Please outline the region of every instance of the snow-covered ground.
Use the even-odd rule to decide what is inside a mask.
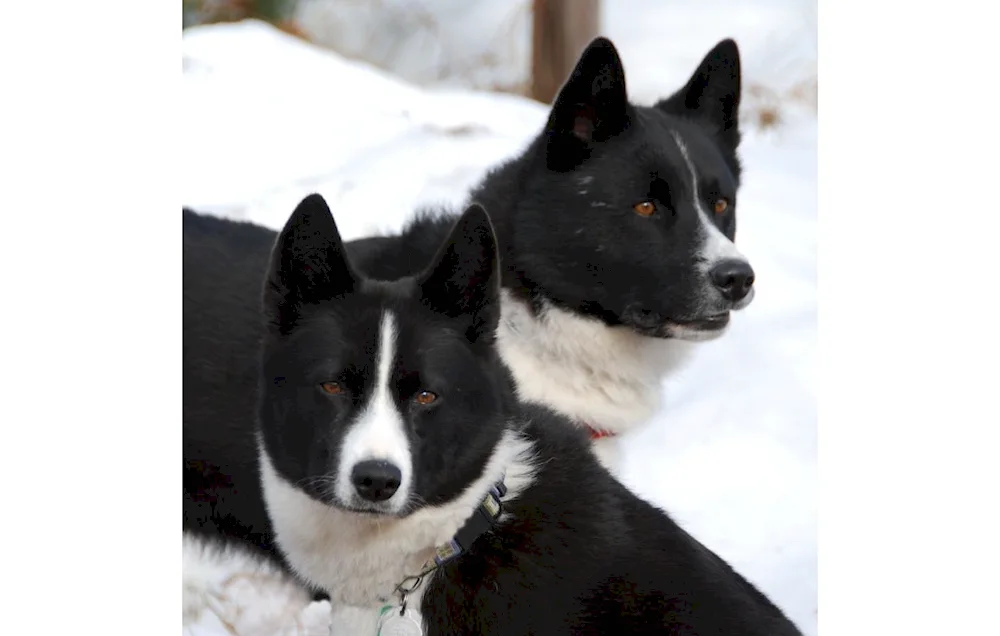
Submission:
[[[810,108],[783,104],[784,123],[770,131],[748,130],[741,151],[746,170],[740,205],[739,243],[757,271],[757,299],[736,317],[726,338],[706,344],[686,371],[665,384],[665,407],[648,428],[623,441],[627,483],[639,494],[668,510],[679,522],[770,595],[809,636],[816,633],[817,584],[816,355],[816,119]],[[180,186],[185,206],[278,228],[304,194],[315,191],[327,197],[346,240],[399,226],[419,204],[459,203],[488,167],[517,152],[542,125],[547,108],[523,98],[452,87],[427,90],[369,66],[311,46],[257,22],[188,29],[183,40],[184,75],[181,117],[186,135]],[[606,3],[605,31],[621,50],[633,100],[647,103],[680,86],[715,40],[735,34],[745,56],[745,84],[768,85],[776,95],[815,71],[815,24],[803,28],[802,6],[761,0],[720,11],[720,1],[691,3],[618,0]]]

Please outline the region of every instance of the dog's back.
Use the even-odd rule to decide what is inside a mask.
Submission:
[[[269,523],[260,492],[254,428],[257,363],[261,326],[259,307],[262,277],[275,233],[259,226],[203,216],[185,209],[183,216],[184,256],[183,345],[184,416],[184,496],[183,513],[185,530],[238,537],[268,551],[273,550]]]

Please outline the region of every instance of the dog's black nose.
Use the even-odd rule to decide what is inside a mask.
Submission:
[[[392,463],[382,460],[368,460],[357,463],[352,470],[351,479],[359,495],[364,499],[375,502],[387,500],[398,490],[402,479],[401,471]]]
[[[732,259],[720,262],[711,270],[710,275],[714,284],[722,293],[725,298],[731,301],[736,302],[747,296],[751,289],[754,281],[754,271],[746,261]]]

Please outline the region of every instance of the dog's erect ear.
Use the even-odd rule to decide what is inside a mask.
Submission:
[[[420,278],[421,302],[434,311],[462,321],[469,342],[476,342],[481,338],[492,339],[500,317],[499,284],[500,276],[496,236],[490,218],[483,206],[473,203],[459,219],[427,269]]]
[[[693,118],[706,125],[725,143],[734,149],[739,145],[738,111],[741,97],[741,70],[739,50],[733,39],[725,39],[718,43],[704,58],[684,88],[668,98],[656,103],[658,107],[672,114]]]
[[[343,244],[331,212],[322,196],[313,193],[301,201],[281,231],[273,248],[264,291],[263,308],[271,326],[285,334],[296,322],[303,307],[350,293],[355,287],[356,277],[345,256]]]
[[[557,169],[570,169],[588,156],[590,144],[602,142],[620,133],[630,124],[631,110],[627,98],[624,70],[616,49],[610,40],[599,36],[588,45],[555,99],[546,127],[550,167]]]

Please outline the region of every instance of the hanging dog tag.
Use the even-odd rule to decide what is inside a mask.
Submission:
[[[401,614],[398,607],[394,607],[392,610],[383,614],[379,621],[379,625],[378,636],[423,636],[422,621],[422,617],[416,612],[410,609]]]

